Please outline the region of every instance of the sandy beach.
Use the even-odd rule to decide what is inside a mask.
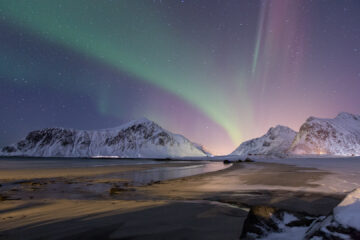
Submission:
[[[156,164],[134,165],[112,166],[104,166],[83,168],[83,167],[72,168],[68,167],[60,168],[54,168],[32,169],[0,169],[0,179],[3,181],[11,181],[16,180],[45,178],[68,177],[83,177],[101,175],[115,173],[134,171],[138,171],[145,170],[157,167],[169,167],[174,165],[165,163],[163,164]],[[188,161],[188,163],[177,163],[177,166],[190,166],[195,164]]]
[[[316,182],[333,173],[315,169],[272,163],[235,163],[227,169],[198,175],[170,180],[151,182],[142,186],[137,186],[127,179],[108,178],[114,173],[130,171],[134,172],[146,169],[169,167],[168,163],[152,165],[66,169],[57,169],[36,171],[24,170],[0,170],[1,179],[0,226],[0,239],[198,239],[239,239],[245,219],[251,206],[270,206],[292,211],[301,211],[315,216],[328,214],[344,197],[344,193],[323,193]],[[195,163],[176,163],[180,166],[190,166]],[[104,186],[99,189],[94,190],[94,186]],[[11,182],[11,187],[5,184]]]

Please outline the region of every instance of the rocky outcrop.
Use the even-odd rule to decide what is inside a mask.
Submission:
[[[303,234],[306,230],[306,228],[310,226],[316,219],[316,217],[309,216],[303,213],[291,212],[267,206],[255,206],[251,207],[247,217],[244,223],[242,233],[240,239],[266,239],[266,237],[272,234],[282,234],[282,239],[286,239],[283,237],[288,235],[289,229],[293,228],[297,228],[302,229]],[[291,239],[291,235],[289,235],[289,239]],[[269,239],[275,239],[274,237]]]

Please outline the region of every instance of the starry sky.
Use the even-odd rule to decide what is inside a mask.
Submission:
[[[360,108],[360,0],[151,0],[121,0],[115,1],[75,0],[0,0],[0,145],[10,144],[23,137],[31,130],[47,127],[63,127],[81,129],[99,129],[117,126],[130,120],[145,117],[154,121],[172,132],[183,134],[191,140],[204,145],[215,154],[229,154],[243,141],[263,135],[270,127],[278,124],[285,125],[297,130],[308,116],[333,117],[339,112],[345,111],[359,114]]]

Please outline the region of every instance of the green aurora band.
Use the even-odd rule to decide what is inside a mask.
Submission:
[[[201,111],[226,130],[235,145],[239,144],[243,140],[241,135],[240,124],[249,124],[251,120],[251,109],[247,100],[245,79],[241,79],[241,73],[237,76],[232,76],[238,95],[232,99],[221,87],[221,81],[216,81],[207,74],[213,66],[208,49],[199,42],[181,39],[181,35],[159,18],[150,1],[145,9],[138,6],[139,1],[121,1],[116,4],[123,4],[123,9],[112,8],[111,2],[93,2],[96,4],[85,4],[89,1],[57,1],[57,4],[61,4],[62,12],[53,6],[53,1],[35,1],[18,0],[16,1],[1,1],[0,6],[2,10],[1,14],[6,17],[7,22],[23,28],[53,43],[58,44],[108,65],[112,66],[121,71],[125,72],[179,97]],[[100,113],[113,114],[111,110],[106,108],[106,91],[98,90],[98,105]],[[243,109],[244,116],[238,116],[232,110],[234,106],[232,101],[236,101],[237,108]],[[142,22],[135,19],[141,14]]]

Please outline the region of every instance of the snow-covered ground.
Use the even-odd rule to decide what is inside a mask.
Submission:
[[[334,220],[346,227],[351,227],[360,231],[360,188],[359,188],[348,194],[346,198],[334,209]]]

